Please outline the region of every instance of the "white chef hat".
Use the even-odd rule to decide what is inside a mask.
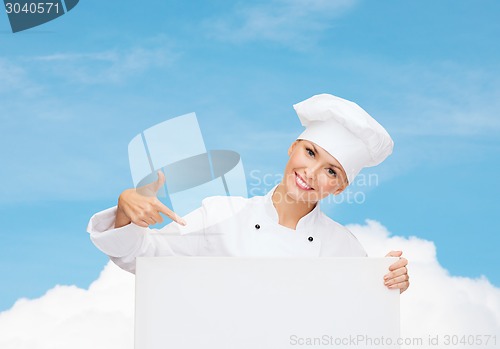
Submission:
[[[355,103],[329,94],[321,94],[312,97],[293,106],[297,113],[302,124],[307,129],[297,138],[313,142],[324,149],[339,161],[346,173],[350,184],[363,167],[376,166],[386,159],[392,152],[394,143],[387,131],[363,109]]]

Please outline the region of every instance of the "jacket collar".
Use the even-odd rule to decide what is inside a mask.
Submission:
[[[310,230],[321,211],[320,208],[320,203],[318,202],[313,210],[299,220],[297,224],[296,229],[297,230],[309,229]],[[277,187],[277,185],[271,189],[264,197],[264,208],[267,215],[274,221],[278,224],[279,220],[278,214],[274,205],[272,201],[272,196]]]

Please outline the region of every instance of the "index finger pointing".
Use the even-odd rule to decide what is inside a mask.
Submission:
[[[156,204],[156,209],[157,207],[158,212],[162,213],[173,220],[174,221],[181,225],[185,226],[188,223],[169,208],[158,200]]]

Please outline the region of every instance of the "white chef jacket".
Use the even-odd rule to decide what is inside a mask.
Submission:
[[[153,229],[141,227],[132,223],[126,226],[115,229],[116,206],[100,212],[91,218],[87,229],[94,244],[121,268],[134,273],[136,257],[145,256],[227,256],[250,257],[361,257],[366,256],[366,252],[356,238],[348,229],[326,216],[319,208],[319,204],[309,213],[300,219],[295,230],[283,226],[278,223],[278,215],[271,199],[274,189],[266,195],[249,198],[220,196],[210,197],[203,200],[202,206],[184,217],[188,225],[182,226],[173,222],[160,229]]]

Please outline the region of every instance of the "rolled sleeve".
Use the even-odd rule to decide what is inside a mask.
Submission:
[[[91,217],[87,230],[90,235],[91,240],[97,248],[110,257],[111,260],[121,268],[130,272],[135,273],[135,263],[137,257],[172,256],[191,256],[198,255],[205,250],[205,210],[200,208],[185,216],[188,226],[184,227],[174,222],[169,224],[158,230],[138,226],[133,223],[119,228],[114,228],[117,207],[113,207],[98,213]]]
[[[90,220],[87,230],[94,245],[100,250],[111,257],[122,257],[130,255],[135,251],[140,249],[144,241],[145,236],[149,228],[140,227],[132,223],[123,227],[118,228],[114,228],[116,213],[116,207],[112,207],[94,215]]]

